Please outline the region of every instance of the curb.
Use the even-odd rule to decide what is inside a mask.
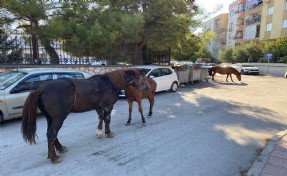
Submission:
[[[272,138],[268,143],[264,149],[260,154],[260,155],[252,165],[248,172],[247,171],[247,176],[260,176],[262,171],[262,170],[266,164],[272,151],[273,151],[276,146],[279,140],[280,141],[286,134],[287,136],[287,130],[285,130],[278,133],[274,136]]]

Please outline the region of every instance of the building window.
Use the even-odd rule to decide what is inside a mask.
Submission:
[[[272,23],[270,23],[266,25],[266,31],[271,31],[272,29]]]
[[[285,19],[286,20],[283,20],[282,28],[283,26],[283,28],[287,28],[287,19]]]
[[[274,7],[270,7],[269,9],[268,7],[268,15],[272,15],[274,11]]]
[[[287,10],[287,2],[285,2],[285,10]]]
[[[240,12],[245,11],[246,3],[241,3],[240,5],[239,3],[238,10]]]

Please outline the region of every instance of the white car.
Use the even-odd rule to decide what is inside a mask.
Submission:
[[[240,74],[241,72],[241,68],[233,64],[225,63],[220,64],[218,65],[222,67],[227,67],[227,66],[235,68]]]
[[[250,64],[242,63],[243,64],[239,63],[237,63],[233,65],[236,66],[240,68],[240,73],[243,74],[254,74],[259,75],[260,73],[260,72],[259,68],[256,67]]]
[[[11,119],[21,117],[22,113],[23,106],[26,99],[31,90],[34,90],[40,86],[48,81],[55,79],[64,78],[81,79],[85,79],[91,76],[91,75],[83,71],[77,70],[68,69],[44,68],[28,68],[24,69],[19,69],[11,71],[0,73],[0,122]]]
[[[287,72],[286,70],[284,77],[287,78]]]
[[[178,78],[176,73],[171,67],[165,66],[137,66],[132,68],[140,68],[145,69],[146,73],[147,73],[146,76],[153,79],[157,84],[157,87],[156,92],[165,91],[167,90],[173,92],[177,91],[179,84]],[[120,97],[124,97],[125,95],[124,91],[122,90],[119,95]]]

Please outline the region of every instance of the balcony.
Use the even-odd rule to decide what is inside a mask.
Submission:
[[[259,2],[252,2],[252,1],[247,3],[246,8],[246,12],[249,13],[253,13],[261,10],[263,5],[263,1],[261,0],[257,1]]]
[[[236,30],[239,31],[243,31],[245,27],[242,23],[241,25],[237,25]]]
[[[238,13],[237,19],[244,19],[245,17],[245,11],[242,11]]]
[[[248,17],[245,22],[246,25],[250,25],[258,23],[262,22],[261,21],[261,15],[258,15],[256,16],[252,18],[253,17]]]

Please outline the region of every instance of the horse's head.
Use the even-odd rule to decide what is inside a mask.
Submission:
[[[241,81],[241,74],[240,73],[236,75],[238,80]]]
[[[128,84],[131,85],[135,86],[136,87],[142,92],[148,92],[150,88],[150,87],[147,81],[146,77],[146,73],[144,69],[133,68],[133,69],[128,70],[129,73],[128,74],[134,75],[134,78],[130,80]],[[129,77],[128,75],[127,78]]]

